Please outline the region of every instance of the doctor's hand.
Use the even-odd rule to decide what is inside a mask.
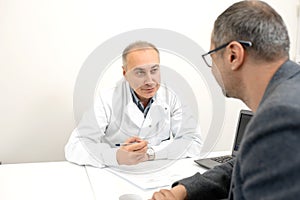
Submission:
[[[119,164],[120,165],[134,165],[148,160],[148,157],[146,153],[142,152],[140,152],[128,151],[122,148],[120,148],[117,150],[116,157]]]
[[[128,139],[123,143],[127,144],[129,145],[121,146],[121,150],[122,149],[129,152],[134,152],[145,153],[147,152],[147,148],[148,142],[139,138],[140,137],[132,137]]]

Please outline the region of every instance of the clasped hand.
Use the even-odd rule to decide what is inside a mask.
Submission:
[[[147,148],[148,142],[137,137],[131,137],[125,141],[125,144],[129,144],[130,145],[121,146],[117,151],[117,155],[116,153],[118,163],[121,165],[134,165],[148,160],[147,152]]]

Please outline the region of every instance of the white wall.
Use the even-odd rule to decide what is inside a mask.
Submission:
[[[159,28],[168,29],[183,34],[198,43],[203,49],[208,50],[210,42],[210,34],[214,20],[221,12],[235,1],[231,0],[223,1],[219,0],[201,1],[201,7],[198,0],[187,1],[169,0],[161,1],[157,0],[149,1],[131,0],[127,1],[115,0],[107,1],[87,0],[83,1],[66,0],[62,1],[32,0],[25,1],[17,0],[0,0],[0,7],[0,112],[0,161],[6,163],[48,161],[64,160],[63,148],[75,124],[73,113],[73,90],[77,75],[84,61],[93,50],[105,41],[118,34],[138,28]],[[294,59],[296,54],[297,16],[297,7],[300,0],[267,0],[282,15],[287,24],[291,39],[291,58]],[[226,103],[226,120],[223,126],[222,134],[215,148],[217,150],[228,150],[231,146],[239,108],[246,108],[240,101],[228,99]],[[208,124],[202,120],[201,124]]]

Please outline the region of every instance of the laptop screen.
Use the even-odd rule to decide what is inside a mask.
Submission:
[[[251,111],[245,110],[241,110],[240,112],[238,125],[237,127],[235,140],[233,150],[232,155],[235,156],[238,150],[244,134],[246,127],[252,116],[253,115]]]

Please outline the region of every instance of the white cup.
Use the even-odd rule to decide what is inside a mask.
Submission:
[[[119,199],[120,200],[142,200],[142,197],[136,194],[124,194],[120,196]]]

